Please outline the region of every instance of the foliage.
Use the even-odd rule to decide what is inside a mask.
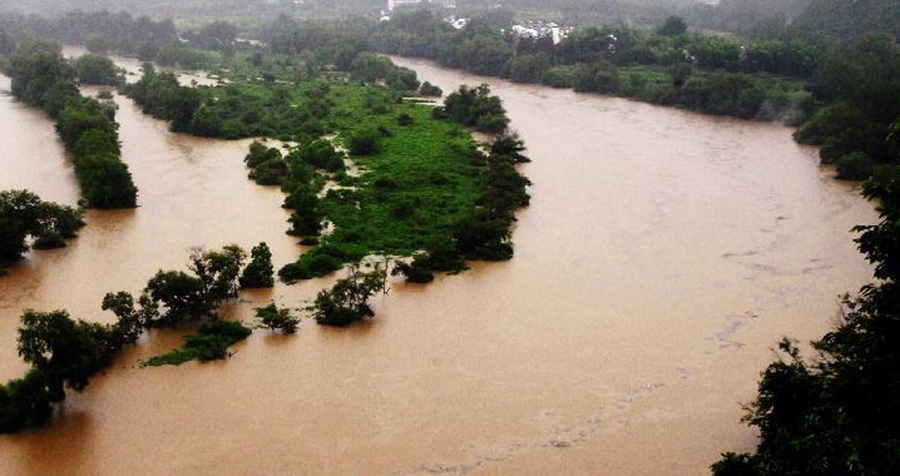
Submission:
[[[495,133],[502,133],[506,128],[509,121],[507,117],[500,98],[490,95],[490,88],[486,83],[474,88],[463,85],[456,91],[447,96],[442,112],[446,114],[448,119],[468,127],[472,127],[482,132]]]
[[[191,252],[188,268],[191,274],[180,271],[159,271],[149,280],[138,301],[138,307],[134,307],[134,299],[126,293],[118,293],[114,301],[104,301],[104,307],[113,310],[119,318],[130,321],[138,320],[143,327],[172,327],[186,321],[194,321],[205,318],[216,319],[216,310],[223,302],[236,296],[239,288],[239,278],[246,253],[235,245],[229,245],[218,251],[205,251],[197,248]]]
[[[65,310],[43,313],[27,310],[22,316],[22,322],[18,332],[18,354],[32,366],[23,378],[11,380],[0,386],[0,433],[14,433],[46,423],[52,414],[52,403],[61,402],[65,397],[65,387],[81,392],[88,385],[90,376],[110,364],[113,355],[120,349],[113,340],[113,327],[71,319]]]
[[[26,190],[0,191],[0,269],[4,265],[20,260],[29,249],[28,238],[32,237],[36,239],[34,247],[44,249],[65,246],[64,239],[76,237],[76,231],[84,225],[82,211],[50,202],[44,202],[36,195]]]
[[[91,54],[87,54],[76,59],[74,65],[75,73],[78,79],[82,84],[99,85],[117,85],[120,81],[114,62],[107,57]]]
[[[244,160],[247,165],[252,169],[248,177],[261,185],[280,185],[288,173],[288,163],[283,159],[280,151],[276,148],[268,148],[259,141],[254,141],[250,146],[250,150]]]
[[[66,311],[60,310],[48,313],[27,311],[23,314],[18,339],[18,354],[33,367],[23,378],[11,380],[0,387],[0,433],[13,433],[46,423],[52,414],[51,404],[65,399],[65,387],[81,391],[88,385],[90,376],[106,367],[123,347],[135,343],[145,327],[176,325],[184,321],[207,317],[215,318],[215,307],[226,299],[236,296],[238,274],[245,255],[238,247],[231,245],[219,251],[193,251],[189,267],[193,276],[178,271],[160,272],[151,279],[136,303],[132,295],[126,292],[109,293],[103,298],[102,309],[112,311],[118,319],[113,323],[104,325],[71,319]],[[205,361],[228,356],[228,347],[248,336],[252,330],[238,323],[214,320],[201,326],[198,333],[187,337],[183,348],[150,360],[147,365],[179,364],[189,360]],[[257,247],[254,258],[262,256]],[[282,324],[289,328],[289,320]]]
[[[591,92],[609,94],[614,94],[618,92],[620,84],[618,72],[615,66],[608,62],[604,61],[599,61],[589,64],[582,64],[576,71],[573,86],[576,92]]]
[[[431,282],[435,279],[435,274],[425,262],[426,258],[425,254],[418,255],[409,263],[399,261],[395,263],[391,273],[394,276],[403,274],[408,282],[423,284]]]
[[[45,424],[51,418],[53,401],[44,374],[36,369],[30,369],[23,378],[10,380],[4,385],[0,385],[0,433],[17,433],[29,427],[35,427]]]
[[[820,358],[812,362],[805,361],[794,343],[786,339],[780,344],[781,358],[766,369],[759,384],[759,396],[749,407],[745,420],[760,430],[761,439],[755,454],[728,454],[712,468],[715,475],[773,475],[794,474],[829,475],[895,474],[900,468],[900,458],[897,451],[900,444],[900,341],[900,303],[898,289],[900,268],[900,182],[881,184],[869,180],[862,191],[866,197],[880,202],[881,220],[877,225],[857,226],[859,249],[875,267],[875,277],[879,282],[865,286],[854,299],[844,298],[845,311],[837,327],[812,345],[820,352]]]
[[[57,121],[56,128],[67,149],[72,152],[76,175],[79,181],[84,202],[89,206],[100,208],[131,208],[136,206],[137,191],[127,167],[120,159],[116,124],[114,120],[114,109],[103,105],[95,100],[80,96],[75,81],[75,71],[58,52],[49,53],[39,50],[33,53],[18,51],[12,59],[9,73],[12,79],[12,92],[16,98],[32,106],[41,108]]]
[[[336,150],[330,141],[323,139],[317,139],[305,145],[302,145],[291,151],[288,158],[292,164],[296,164],[295,158],[317,169],[321,169],[330,172],[339,172],[345,169],[343,155]],[[357,149],[364,149],[374,147],[370,144],[357,144]],[[354,138],[351,138],[351,150],[353,147]]]
[[[817,111],[794,135],[799,142],[820,145],[820,157],[823,163],[843,162],[839,171],[841,178],[866,178],[882,164],[896,164],[898,159],[893,141],[883,139],[888,134],[890,125],[900,114],[900,47],[895,39],[882,35],[873,34],[862,36],[852,43],[832,48],[822,57],[817,74],[815,94],[826,106]],[[865,155],[869,160],[861,159]]]
[[[230,356],[228,348],[247,337],[252,333],[251,329],[236,321],[213,321],[202,325],[197,333],[188,335],[182,347],[166,354],[152,358],[144,363],[145,366],[180,365],[188,361],[197,360],[201,362],[207,362],[213,360],[223,359]]]
[[[351,155],[358,156],[367,156],[375,154],[381,150],[381,146],[379,141],[380,135],[377,130],[371,129],[365,129],[357,132],[352,135],[349,140],[349,151]]]
[[[836,178],[842,180],[864,180],[871,177],[877,165],[866,153],[859,151],[855,151],[843,156],[835,162],[836,168]]]
[[[439,86],[433,85],[427,81],[422,83],[419,89],[419,94],[423,96],[430,97],[442,97],[443,92]]]
[[[251,252],[251,260],[245,268],[240,278],[239,282],[241,288],[269,288],[274,286],[274,269],[272,263],[272,255],[267,244],[263,242],[253,248]]]
[[[273,303],[268,306],[255,309],[256,316],[260,321],[261,326],[272,330],[276,330],[286,334],[291,334],[295,333],[300,322],[300,318],[292,315],[290,309],[284,308],[279,308]]]
[[[318,324],[331,326],[344,327],[367,318],[374,316],[374,312],[368,304],[368,300],[378,292],[387,293],[387,277],[386,270],[380,265],[375,265],[372,270],[364,272],[355,267],[351,268],[347,277],[339,280],[331,289],[320,291],[310,309],[313,317]]]

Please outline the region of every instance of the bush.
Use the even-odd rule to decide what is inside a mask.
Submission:
[[[185,338],[185,342],[182,347],[164,355],[151,358],[143,365],[148,366],[179,365],[192,360],[203,362],[229,357],[228,350],[230,346],[247,337],[252,333],[251,329],[236,321],[214,321],[202,325],[197,333],[189,335]]]
[[[112,60],[103,56],[88,54],[80,57],[75,61],[74,66],[76,74],[80,82],[84,84],[95,85],[108,85],[112,86],[118,84],[119,80],[115,65]]]
[[[421,86],[419,89],[419,94],[423,96],[430,97],[438,97],[442,96],[443,92],[440,87],[433,85],[426,81]]]
[[[374,317],[374,312],[367,303],[368,299],[378,292],[387,292],[386,270],[379,265],[369,272],[362,272],[357,268],[351,269],[349,276],[340,280],[329,290],[320,291],[313,304],[309,309],[318,324],[331,326],[344,327],[369,317]]]
[[[444,108],[434,108],[433,117],[437,119],[445,117],[449,120],[463,125],[467,127],[474,127],[480,131],[490,133],[499,133],[506,129],[509,122],[505,110],[499,97],[490,95],[489,85],[483,84],[474,89],[464,85],[460,86],[458,90],[450,94],[445,100]]]
[[[352,155],[363,156],[373,155],[381,151],[381,145],[379,141],[380,134],[376,130],[366,129],[355,133],[350,137],[349,144],[349,150]]]
[[[605,61],[580,66],[576,71],[574,79],[574,90],[578,92],[592,92],[606,94],[615,94],[619,91],[620,83],[618,72],[614,65]]]
[[[298,160],[317,168],[325,170],[329,172],[338,172],[344,170],[345,166],[342,154],[335,150],[334,146],[330,141],[322,139],[318,139],[305,146],[296,149],[289,154],[288,158],[293,165]]]
[[[274,286],[274,272],[270,249],[264,241],[252,249],[251,254],[251,260],[244,270],[239,280],[240,288],[269,288]]]
[[[66,247],[65,239],[58,233],[52,230],[50,230],[38,236],[32,246],[34,249],[43,250]]]
[[[845,155],[838,159],[835,164],[837,173],[836,177],[841,180],[857,180],[859,181],[868,179],[873,173],[877,165],[876,162],[863,152],[857,151]]]
[[[256,316],[260,321],[262,327],[274,330],[280,331],[286,334],[292,334],[296,332],[300,319],[292,315],[289,309],[285,308],[279,308],[273,303],[268,306],[255,309]]]

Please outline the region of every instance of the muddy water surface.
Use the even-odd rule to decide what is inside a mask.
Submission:
[[[376,301],[377,319],[348,330],[323,329],[306,322],[294,338],[255,332],[227,362],[147,369],[137,368],[138,361],[178,345],[178,333],[151,333],[81,394],[71,394],[49,428],[0,438],[0,471],[9,474],[526,474],[701,475],[720,452],[752,448],[755,435],[738,421],[777,340],[785,333],[806,341],[826,331],[837,310],[837,295],[863,284],[871,272],[851,243],[850,226],[875,221],[875,214],[851,187],[833,182],[816,164],[815,152],[792,143],[788,128],[707,117],[625,101],[490,80],[535,160],[522,170],[534,182],[532,206],[521,212],[515,234],[516,257],[508,263],[477,265],[461,276],[441,278],[426,288],[396,284],[390,296]],[[140,188],[140,209],[124,212],[89,212],[83,235],[61,251],[37,252],[0,281],[0,380],[18,375],[25,367],[16,363],[14,332],[22,309],[67,307],[77,318],[110,320],[97,309],[105,291],[136,291],[157,268],[180,267],[190,247],[268,241],[280,267],[300,251],[287,236],[279,191],[253,186],[240,163],[248,142],[206,141],[168,133],[164,124],[143,116],[128,100],[117,96],[124,156]],[[1,187],[26,186],[57,200],[73,203],[78,193],[49,121],[1,97],[0,117],[17,123],[0,131]],[[250,295],[224,310],[229,317],[250,320],[251,308],[274,299],[295,306],[329,282],[317,281]],[[447,91],[460,84],[486,81],[424,62],[396,60]]]

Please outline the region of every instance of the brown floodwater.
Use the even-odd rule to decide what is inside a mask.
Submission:
[[[390,295],[375,300],[376,319],[346,330],[320,328],[306,321],[291,338],[256,330],[226,362],[140,369],[139,361],[178,346],[180,333],[153,331],[80,394],[71,392],[48,427],[0,438],[0,473],[28,475],[415,474],[702,475],[721,452],[752,449],[756,433],[740,424],[741,404],[753,398],[759,373],[772,358],[771,348],[785,334],[805,341],[820,335],[835,321],[840,293],[857,289],[872,272],[856,250],[849,230],[854,224],[875,222],[876,214],[852,186],[835,182],[817,164],[815,150],[793,144],[788,127],[704,116],[627,101],[469,76],[419,61],[396,59],[447,91],[463,83],[490,82],[505,104],[534,161],[521,169],[534,182],[532,206],[522,211],[515,231],[516,257],[507,263],[477,264],[463,275],[442,277],[425,287],[395,283]],[[269,242],[277,267],[293,260],[300,249],[288,235],[279,191],[250,183],[241,160],[249,143],[203,140],[167,132],[165,124],[142,115],[128,99],[116,97],[124,157],[141,192],[135,211],[89,212],[82,235],[63,250],[35,252],[0,281],[0,381],[17,376],[26,368],[15,356],[15,329],[22,310],[66,308],[80,319],[110,321],[98,306],[106,291],[137,291],[158,268],[181,268],[191,247]],[[78,189],[49,120],[0,96],[0,188],[29,187],[49,199],[75,203]],[[250,321],[253,307],[274,300],[295,307],[333,280],[327,279],[247,294],[224,310],[225,316]]]

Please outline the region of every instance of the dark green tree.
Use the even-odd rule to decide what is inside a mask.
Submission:
[[[253,248],[251,252],[251,260],[244,270],[240,278],[240,284],[241,288],[269,288],[274,286],[274,270],[272,262],[272,254],[267,244],[263,242]]]
[[[82,56],[75,60],[74,67],[77,78],[82,84],[99,85],[109,85],[113,86],[118,84],[120,80],[116,67],[113,61],[104,56],[88,54]]]
[[[369,271],[362,271],[356,267],[351,268],[347,277],[339,280],[331,289],[320,291],[309,310],[318,324],[331,326],[344,327],[367,318],[374,316],[374,312],[368,304],[368,300],[378,292],[387,293],[387,274],[385,268],[380,265],[376,265]]]
[[[47,313],[40,313],[29,310],[22,315],[22,324],[18,331],[18,353],[26,362],[30,363],[43,374],[52,401],[60,401],[65,397],[64,386],[80,391],[86,387],[90,376],[108,363],[111,356],[107,351],[106,343],[107,331],[102,325],[72,320],[66,311],[60,310]]]
[[[53,239],[54,244],[64,246],[60,240],[76,237],[76,231],[84,225],[82,211],[50,202],[44,202],[36,195],[26,190],[0,191],[0,266],[18,261],[29,250],[27,238],[32,237],[39,241]]]
[[[276,330],[286,334],[291,334],[295,333],[300,322],[300,318],[293,315],[290,309],[284,308],[278,308],[274,302],[268,306],[255,309],[256,317],[260,322],[261,326],[272,330]]]

